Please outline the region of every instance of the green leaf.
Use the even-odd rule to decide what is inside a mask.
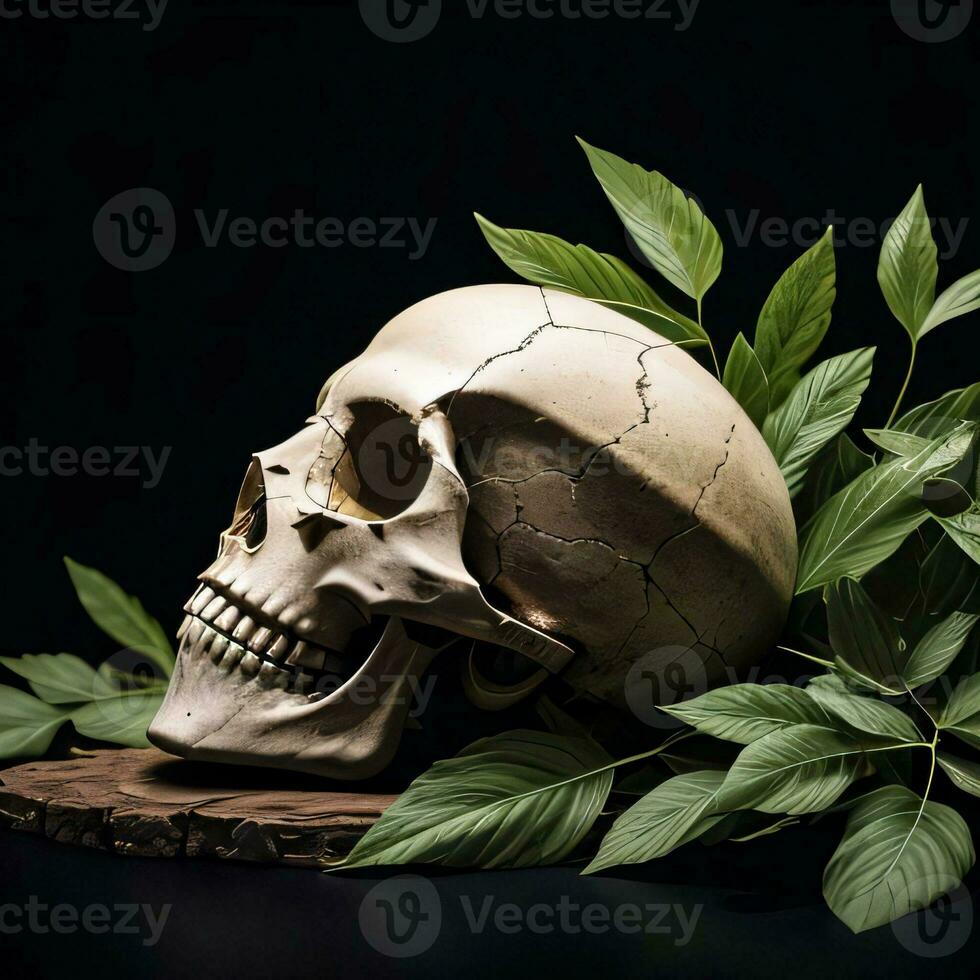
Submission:
[[[800,525],[832,496],[861,474],[875,465],[874,457],[861,451],[846,433],[841,433],[836,440],[832,440],[817,456],[811,464],[803,491],[796,498],[794,505]]]
[[[927,437],[933,439],[950,431],[958,425],[960,421],[980,422],[980,381],[966,388],[950,391],[934,401],[919,406],[911,410],[894,423],[893,429]]]
[[[950,519],[961,515],[969,511],[974,505],[973,499],[959,481],[945,477],[936,477],[924,481],[923,490],[923,503],[933,516],[940,519]]]
[[[832,228],[828,228],[824,236],[789,268],[778,281],[766,301],[759,317],[755,337],[755,350],[769,378],[772,408],[776,408],[798,381],[800,369],[818,348],[830,324],[832,306],[836,295],[835,280],[836,274],[833,247]]]
[[[164,695],[156,691],[124,693],[111,700],[94,701],[74,710],[70,716],[75,728],[83,735],[100,740],[137,748],[149,747],[150,743],[146,737],[147,730],[162,704]]]
[[[863,473],[822,505],[802,531],[797,587],[797,594],[826,584],[844,576],[859,577],[894,553],[908,534],[927,518],[928,512],[921,500],[921,488],[924,481],[951,468],[969,449],[973,436],[973,427],[961,427],[948,436],[935,441],[914,457],[890,459]]]
[[[976,859],[969,830],[962,818],[951,808],[923,799],[905,787],[887,786],[874,792],[851,811],[843,840],[827,866],[824,877],[824,896],[832,911],[855,933],[880,926],[908,913],[929,906],[936,898],[958,886]]]
[[[675,776],[665,781],[631,807],[616,820],[601,843],[598,853],[582,874],[590,874],[610,867],[647,862],[666,854],[696,837],[722,819],[725,814],[713,812],[715,802],[725,778],[725,773],[709,770]]]
[[[739,332],[733,344],[724,369],[723,384],[741,406],[756,427],[761,429],[768,413],[769,399],[769,387],[767,377],[757,357],[743,334]]]
[[[860,581],[874,602],[896,621],[911,625],[910,634],[916,635],[920,624],[914,621],[912,610],[919,597],[919,578],[921,567],[929,554],[930,540],[938,540],[942,535],[938,528],[928,522],[916,532],[908,536],[891,556],[865,574]]]
[[[905,666],[903,673],[906,685],[911,689],[932,681],[943,673],[963,648],[970,632],[980,616],[959,612],[955,612],[931,628],[916,645]]]
[[[951,539],[975,562],[980,564],[980,508],[975,508],[954,517],[941,519],[940,523]]]
[[[137,599],[128,595],[115,583],[97,570],[80,564],[67,557],[64,561],[83,607],[96,624],[113,639],[127,648],[147,656],[169,677],[172,672],[175,658],[170,642],[157,620],[146,613]]]
[[[964,732],[980,738],[980,672],[961,680],[952,693],[938,721],[938,726]]]
[[[531,731],[514,731],[476,742],[451,759],[441,761],[415,780],[357,844],[344,866],[387,865],[424,862],[460,867],[522,867],[559,862],[580,842],[598,816],[612,784],[611,760],[594,742]]]
[[[886,694],[899,694],[905,691],[902,679],[905,657],[900,655],[904,645],[894,620],[876,606],[860,583],[850,578],[845,578],[827,586],[825,593],[830,644],[836,655],[837,666],[850,678],[860,684]]]
[[[857,730],[885,738],[892,738],[908,742],[922,742],[922,735],[908,716],[896,707],[871,697],[866,697],[850,692],[845,684],[835,677],[837,683],[811,684],[806,691],[819,705]]]
[[[769,813],[795,814],[820,811],[829,806],[860,774],[864,751],[862,745],[850,734],[819,725],[805,724],[776,730],[751,743],[742,751],[729,772],[719,799],[719,807],[726,809],[754,809]]]
[[[919,185],[908,203],[886,234],[881,250],[877,274],[879,284],[891,312],[904,327],[914,342],[920,335],[920,330],[934,302],[938,267],[937,252],[924,202],[922,186]]]
[[[0,758],[35,758],[47,751],[58,729],[68,719],[68,713],[51,706],[23,691],[0,684]]]
[[[92,667],[80,658],[71,654],[62,653],[55,655],[25,655],[16,658],[0,657],[1,664],[28,681],[35,694],[49,704],[59,704],[74,703],[118,697],[120,692]]]
[[[732,828],[734,832],[727,838],[736,843],[744,843],[777,833],[783,829],[800,823],[799,819],[788,816],[774,822],[769,816],[751,811],[745,811],[738,814],[733,814],[737,819],[737,823]]]
[[[747,683],[719,688],[691,700],[662,709],[702,732],[726,740],[747,744],[783,728],[803,724],[829,725],[830,721],[826,713],[801,689],[785,684],[771,684],[763,685]]]
[[[864,433],[873,444],[889,453],[904,457],[913,457],[919,453],[928,446],[930,440],[925,437],[892,429],[863,429]]]
[[[476,219],[491,248],[511,270],[533,283],[587,298],[634,319],[673,342],[684,342],[689,346],[705,344],[708,337],[696,322],[674,310],[659,297],[652,288],[621,260],[609,254],[596,252],[584,245],[574,245],[554,236],[529,231],[501,228],[477,213]]]
[[[920,605],[925,616],[946,616],[955,611],[974,612],[977,601],[980,597],[978,577],[969,557],[963,552],[949,535],[944,533],[931,549],[921,564],[918,579],[918,589],[921,600]]]
[[[620,218],[646,259],[670,282],[689,296],[700,301],[720,274],[723,249],[720,237],[697,203],[660,173],[634,165],[611,153],[598,149],[579,139],[595,175]]]
[[[779,465],[792,497],[800,491],[811,462],[827,443],[845,429],[855,414],[870,379],[875,348],[864,348],[824,361],[809,372],[792,390],[784,402],[766,419],[763,434]]]
[[[980,797],[980,764],[975,762],[961,759],[944,752],[938,752],[937,761],[958,788],[974,796]]]
[[[920,329],[919,336],[924,335],[948,320],[965,315],[980,308],[980,269],[962,278],[944,291],[936,300]]]
[[[952,674],[958,677],[963,677],[980,671],[980,630],[973,630],[970,635],[964,648],[950,667],[947,673]],[[966,611],[973,613],[980,613],[980,602],[971,604]]]

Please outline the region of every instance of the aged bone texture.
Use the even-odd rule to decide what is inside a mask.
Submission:
[[[389,764],[429,666],[454,658],[462,666],[468,695],[478,710],[508,707],[556,674],[576,693],[627,711],[633,680],[653,681],[660,703],[729,679],[764,656],[782,626],[792,589],[797,557],[792,509],[781,474],[761,436],[728,392],[684,351],[630,319],[579,298],[533,286],[468,287],[423,300],[384,326],[363,354],[332,376],[305,427],[280,446],[255,454],[217,558],[187,605],[177,670],[149,737],[161,748],[187,758],[294,769],[342,779],[366,778]]]
[[[156,750],[123,749],[99,751],[65,761],[34,762],[0,772],[0,827],[37,833],[60,842],[109,850],[122,855],[150,857],[206,857],[322,868],[343,858],[395,798],[387,795],[326,792],[307,778],[265,774],[265,780],[250,779],[238,769],[239,779],[228,779],[227,771],[218,777],[207,767],[195,769]]]

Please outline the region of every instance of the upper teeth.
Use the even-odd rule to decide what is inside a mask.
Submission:
[[[185,611],[196,615],[200,614],[209,603],[216,597],[216,594],[209,586],[201,585],[197,591],[185,607]]]
[[[327,656],[323,649],[302,640],[294,642],[271,627],[257,624],[253,619],[207,586],[202,585],[185,606],[186,615],[177,635],[178,640],[186,639],[185,648],[193,652],[208,653],[217,664],[229,660],[229,667],[238,664],[250,676],[260,675],[259,664],[266,663],[274,670],[277,664],[294,668],[294,672],[280,669],[279,673],[301,673],[303,667],[319,670],[327,668],[341,670],[341,660]]]
[[[213,621],[214,625],[221,631],[231,633],[234,629],[238,622],[240,614],[235,607],[229,606]]]
[[[215,596],[212,600],[207,603],[199,613],[200,618],[207,622],[214,622],[216,618],[220,615],[227,605],[227,601],[222,596]]]

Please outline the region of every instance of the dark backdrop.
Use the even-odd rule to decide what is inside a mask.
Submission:
[[[878,343],[878,367],[860,421],[882,424],[903,374],[908,345],[874,283],[879,236],[867,229],[895,215],[922,180],[930,211],[964,236],[954,246],[940,228],[941,286],[980,265],[976,161],[980,16],[947,42],[893,13],[902,1],[730,3],[702,0],[684,31],[676,0],[663,5],[674,19],[471,16],[463,2],[448,2],[431,34],[412,43],[393,43],[371,31],[354,3],[169,2],[157,26],[139,3],[140,20],[38,17],[20,0],[6,0],[0,26],[3,251],[0,273],[3,447],[145,447],[167,463],[156,486],[144,459],[139,476],[2,475],[4,566],[2,653],[60,651],[104,656],[105,642],[74,602],[60,559],[65,553],[115,576],[173,631],[194,575],[211,559],[251,452],[282,440],[303,422],[325,377],[362,348],[386,319],[423,297],[451,287],[513,278],[486,247],[470,215],[475,208],[501,224],[543,230],[626,256],[623,234],[573,139],[574,134],[665,173],[699,198],[725,239],[725,271],[706,301],[705,322],[724,350],[739,330],[750,332],[770,285],[803,248],[764,220],[825,219],[831,207],[842,222],[838,255],[839,294],[827,352]],[[137,186],[159,191],[174,207],[175,243],[169,258],[145,272],[121,271],[96,247],[92,222],[109,199]],[[357,240],[333,247],[205,245],[194,211],[212,223],[220,211],[257,220],[294,214],[339,219]],[[912,400],[976,380],[975,314],[924,340]],[[437,223],[426,250],[365,244],[367,225],[387,217]],[[964,0],[951,16],[966,16],[973,2]]]

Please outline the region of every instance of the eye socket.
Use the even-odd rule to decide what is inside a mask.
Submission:
[[[253,459],[247,472],[238,498],[232,523],[226,532],[227,536],[239,539],[246,551],[254,551],[263,543],[267,532],[266,498],[261,465]]]
[[[349,406],[355,419],[345,435],[346,449],[333,470],[327,509],[370,521],[391,519],[403,511],[418,498],[428,478],[432,463],[419,444],[417,427],[409,417],[380,402],[370,402]]]

